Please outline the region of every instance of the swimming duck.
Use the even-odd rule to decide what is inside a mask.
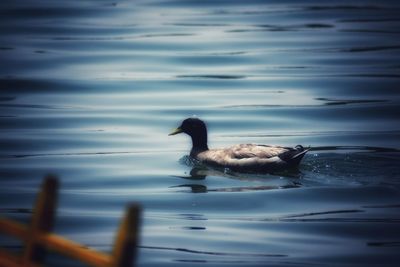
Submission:
[[[266,172],[279,170],[292,169],[297,167],[303,157],[310,149],[299,145],[293,148],[287,147],[265,145],[253,144],[239,144],[227,148],[217,149],[209,149],[207,142],[207,128],[205,123],[201,120],[197,118],[190,118],[183,120],[180,126],[168,135],[175,135],[181,133],[185,133],[191,137],[192,141],[192,148],[189,155],[204,164],[216,167],[228,168],[234,171],[247,172]]]

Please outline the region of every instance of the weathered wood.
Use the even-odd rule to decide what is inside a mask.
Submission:
[[[23,224],[20,223],[9,219],[4,218],[0,218],[0,231],[9,235],[14,236],[24,241],[27,240],[28,234],[28,227]]]
[[[50,250],[85,263],[95,267],[129,267],[133,265],[139,240],[139,229],[141,208],[138,204],[134,204],[128,207],[127,211],[118,231],[115,242],[113,251],[111,256],[107,254],[94,250],[49,232],[52,230],[56,207],[58,183],[56,178],[49,176],[44,182],[34,210],[32,221],[30,226],[25,225],[5,218],[0,218],[0,231],[18,238],[26,243],[24,254],[22,258],[18,258],[15,254],[7,253],[0,249],[0,267],[40,267],[45,255],[45,250]]]
[[[41,267],[41,265],[34,264],[32,263],[28,265],[22,265],[22,261],[21,258],[16,255],[13,255],[12,253],[4,251],[1,248],[0,251],[0,266],[3,267],[19,267],[23,266],[36,267]]]
[[[109,267],[110,265],[111,259],[109,255],[94,250],[80,244],[61,237],[55,234],[47,234],[41,236],[38,240],[40,243],[45,244],[48,249],[57,252],[66,256],[72,258],[76,259],[80,261],[96,267]]]
[[[40,245],[45,246],[47,249],[58,253],[81,261],[93,266],[102,267],[110,266],[111,260],[110,256],[106,254],[90,249],[78,243],[69,240],[52,233],[47,234],[43,234],[36,236],[38,238],[34,241]],[[29,233],[30,229],[24,225],[20,223],[4,218],[0,218],[0,227],[1,231],[10,235],[18,238],[24,241],[29,239]]]
[[[134,261],[136,257],[136,252],[139,241],[139,237],[140,217],[141,210],[140,206],[136,204],[131,204],[127,209],[125,217],[122,222],[118,231],[115,242],[112,257],[112,262],[111,266],[118,267],[128,267],[132,266]]]
[[[41,244],[37,242],[38,237],[43,234],[51,231],[53,227],[56,207],[57,203],[57,199],[58,181],[56,177],[49,175],[45,179],[35,206],[33,210],[33,215],[30,227],[29,237],[26,243],[23,259],[24,263],[40,263],[44,261],[45,255],[45,247]]]

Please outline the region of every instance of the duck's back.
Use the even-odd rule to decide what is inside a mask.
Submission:
[[[282,167],[293,167],[297,166],[301,159],[307,151],[303,147],[299,146],[295,148],[252,144],[242,144],[222,149],[213,149],[202,152],[196,155],[197,159],[206,164],[222,167],[227,167],[233,170],[246,171],[260,171],[273,170]]]

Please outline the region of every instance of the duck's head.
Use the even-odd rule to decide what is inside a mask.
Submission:
[[[205,123],[201,120],[197,118],[189,118],[182,121],[181,125],[168,135],[175,135],[181,133],[185,133],[191,137],[192,139],[193,144],[193,148],[197,150],[206,150],[208,149],[207,144],[207,129]]]
[[[185,133],[191,136],[195,136],[201,133],[207,132],[206,131],[206,127],[205,123],[201,120],[197,118],[188,118],[184,120],[183,120],[180,126],[168,135],[175,135],[181,133]]]

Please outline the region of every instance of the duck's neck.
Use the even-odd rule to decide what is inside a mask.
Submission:
[[[194,157],[199,153],[205,151],[209,149],[207,143],[207,132],[205,131],[203,132],[202,132],[191,135],[192,143],[192,147],[190,155]]]

